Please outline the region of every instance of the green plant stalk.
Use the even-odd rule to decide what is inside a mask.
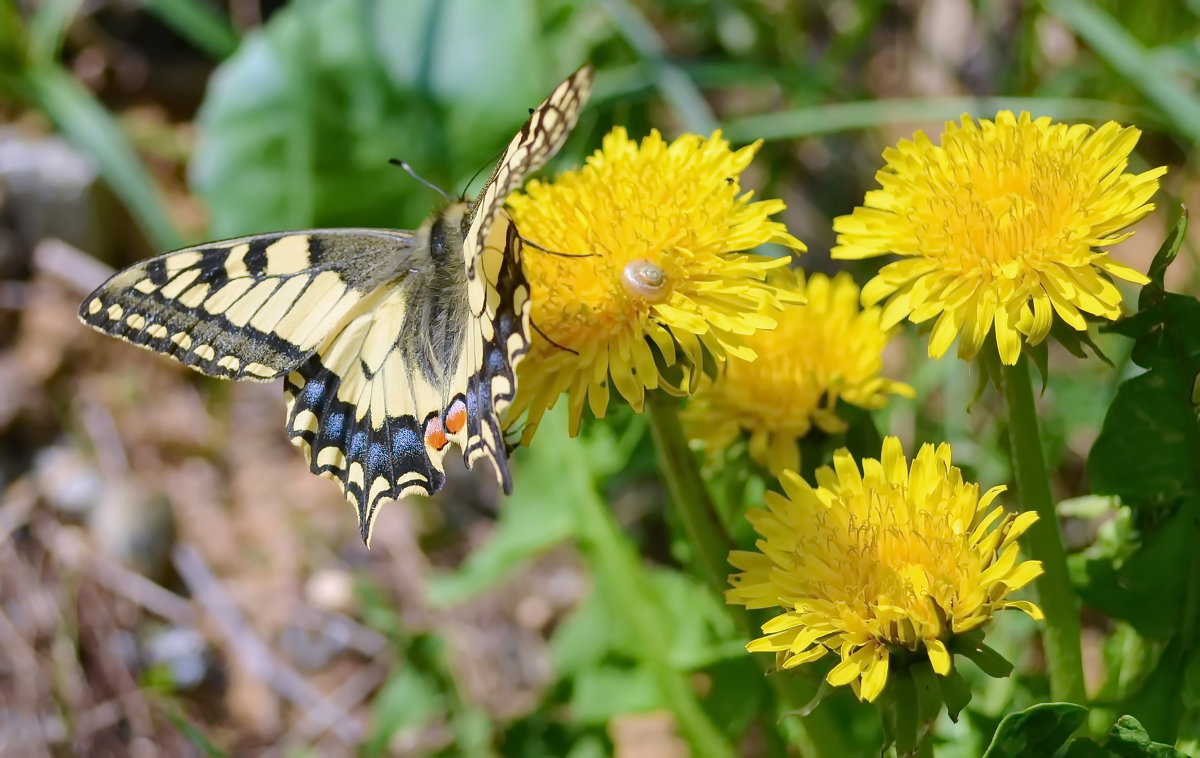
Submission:
[[[731,757],[736,754],[725,736],[714,726],[698,701],[687,678],[671,667],[669,630],[662,623],[653,589],[647,581],[638,559],[605,503],[594,494],[577,498],[576,505],[581,534],[587,535],[583,549],[606,590],[619,594],[612,606],[620,609],[641,647],[643,664],[652,672],[661,696],[671,709],[683,734],[689,742],[696,756]]]
[[[1023,509],[1036,511],[1039,518],[1022,540],[1033,558],[1042,562],[1044,574],[1035,582],[1039,601],[1045,617],[1045,641],[1052,697],[1057,701],[1087,705],[1082,666],[1078,601],[1071,584],[1042,447],[1028,360],[1023,354],[1016,365],[1002,367],[1002,385],[1008,408],[1011,456]]]
[[[662,393],[650,393],[646,403],[646,412],[660,467],[669,492],[673,513],[686,532],[698,568],[718,595],[723,596],[728,580],[728,556],[732,543],[722,524],[722,520],[701,477],[695,458],[683,434],[677,411],[677,400]],[[818,708],[803,717],[788,717],[779,727],[787,736],[790,743],[800,748],[803,755],[813,757],[846,755],[849,749],[840,731],[830,718],[827,710]],[[764,671],[782,715],[800,710],[807,703],[799,702],[785,677],[766,670],[772,662],[768,656],[754,656],[754,660]],[[726,609],[741,634],[748,640],[759,635],[744,608],[726,605]]]
[[[701,478],[695,458],[684,437],[677,411],[677,400],[661,392],[650,392],[646,400],[646,413],[658,458],[658,462],[667,486],[674,515],[683,526],[693,554],[693,560],[706,581],[719,595],[727,588],[728,556],[733,545],[723,528],[721,518]]]

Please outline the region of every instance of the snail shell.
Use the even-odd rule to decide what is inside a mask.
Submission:
[[[670,299],[671,291],[666,273],[660,266],[646,259],[637,259],[626,264],[622,271],[621,282],[627,293],[632,297],[639,298],[654,304],[663,303]]]

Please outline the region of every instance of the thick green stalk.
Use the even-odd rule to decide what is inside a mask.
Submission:
[[[1080,642],[1079,605],[1070,580],[1041,441],[1028,361],[1023,355],[1016,365],[1003,367],[1002,384],[1008,407],[1010,444],[1017,486],[1023,509],[1036,511],[1039,518],[1026,534],[1023,543],[1033,558],[1042,562],[1044,573],[1037,581],[1036,588],[1040,605],[1045,615],[1045,641],[1052,697],[1056,700],[1086,705]]]
[[[683,527],[692,550],[694,562],[712,588],[721,595],[726,588],[729,569],[727,561],[732,545],[722,525],[721,519],[701,478],[695,458],[684,437],[677,412],[677,400],[662,393],[652,393],[647,397],[646,411],[661,470],[669,492],[673,513]]]
[[[716,592],[722,596],[728,584],[729,566],[727,562],[732,543],[701,476],[695,458],[684,437],[677,413],[678,401],[662,393],[652,393],[647,399],[646,411],[661,470],[669,492],[673,513],[686,532],[696,565]],[[848,755],[848,748],[841,730],[832,722],[826,709],[818,708],[804,717],[789,716],[778,726],[792,745],[800,748],[803,756],[813,757]],[[806,703],[798,701],[786,675],[764,670],[782,715],[800,709]],[[744,608],[727,604],[726,609],[741,633],[748,639],[759,635]],[[765,670],[772,662],[768,656],[756,655],[753,659]]]

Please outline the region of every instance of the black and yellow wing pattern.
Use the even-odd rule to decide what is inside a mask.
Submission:
[[[521,238],[503,206],[505,197],[558,150],[573,127],[590,90],[592,71],[587,65],[558,85],[513,138],[477,200],[451,203],[416,230],[330,229],[271,233],[212,243],[169,253],[120,271],[82,302],[79,318],[99,331],[170,356],[211,377],[265,381],[284,375],[289,438],[305,453],[313,472],[338,482],[357,511],[363,539],[368,541],[380,503],[414,492],[433,494],[444,484],[443,457],[451,441],[461,446],[468,467],[483,457],[491,463],[506,493],[512,485],[499,415],[511,401],[516,387],[515,369],[529,345],[529,291],[521,265]]]

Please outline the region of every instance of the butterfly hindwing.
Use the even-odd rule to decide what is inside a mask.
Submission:
[[[89,296],[80,307],[80,319],[97,330],[172,357],[206,375],[231,379],[269,380],[287,372],[308,358],[337,322],[381,282],[389,278],[412,244],[411,232],[354,229],[273,233],[215,242],[162,255],[118,272]]]

